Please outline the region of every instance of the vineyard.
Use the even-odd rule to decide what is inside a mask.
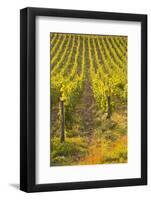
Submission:
[[[127,85],[127,61],[128,57],[127,48],[127,36],[115,36],[76,34],[50,33],[50,64],[51,72],[50,76],[51,110],[50,116],[51,120],[51,124],[50,131],[51,133],[50,166],[76,165],[99,164],[122,163],[127,162]]]

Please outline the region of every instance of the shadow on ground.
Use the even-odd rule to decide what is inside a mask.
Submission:
[[[14,188],[18,190],[19,190],[20,186],[19,184],[14,183],[10,183],[9,185]]]

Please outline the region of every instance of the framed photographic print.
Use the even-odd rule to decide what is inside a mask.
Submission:
[[[142,14],[133,14],[85,11],[38,8],[26,8],[21,10],[20,15],[20,119],[20,189],[27,192],[33,192],[76,189],[80,189],[142,185],[147,185],[147,16]]]

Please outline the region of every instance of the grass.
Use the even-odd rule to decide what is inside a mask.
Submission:
[[[74,125],[69,129],[66,128],[65,135],[65,142],[60,144],[60,130],[56,129],[54,136],[51,139],[51,145],[50,166],[62,166],[81,165],[104,164],[125,163],[128,161],[127,154],[128,149],[127,148],[127,116],[126,109],[122,108],[123,109],[116,110],[112,115],[111,119],[108,119],[106,114],[102,114],[99,109],[98,111],[94,106],[93,111],[93,117],[91,116],[93,120],[93,129],[89,130],[89,126],[86,123],[85,126],[81,119],[79,114],[81,107],[79,107],[79,112],[75,115],[74,121]],[[87,133],[85,130],[88,129]]]
[[[88,152],[86,156],[81,159],[79,163],[82,165],[100,164],[104,164],[123,163],[127,163],[127,134],[123,135],[123,129],[118,128],[118,129],[104,131],[104,132],[100,134],[98,130],[96,131],[94,136],[92,138],[88,148]]]
[[[106,141],[102,141],[102,152],[103,156],[102,163],[108,164],[108,163],[112,164],[110,163],[126,163],[127,161],[127,136],[121,136],[119,139],[112,143],[106,143]]]
[[[64,143],[60,143],[60,139],[58,137],[54,137],[51,142],[51,166],[68,165],[74,165],[77,161],[78,160],[82,157],[86,155],[87,151],[87,144],[85,140],[82,137],[66,138],[66,140]]]
[[[78,165],[83,165],[102,164],[125,163],[127,162],[127,127],[123,125],[123,121],[127,119],[120,113],[114,113],[112,121],[107,119],[102,122],[101,125],[96,128],[93,133],[90,137],[82,136],[78,135],[78,127],[69,131],[70,132],[65,132],[66,137],[64,143],[60,143],[60,138],[55,136],[51,141],[51,166],[55,166]]]

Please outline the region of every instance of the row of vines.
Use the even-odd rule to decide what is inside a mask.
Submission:
[[[86,78],[89,78],[94,97],[97,104],[102,113],[107,113],[109,118],[111,118],[112,113],[116,107],[119,103],[125,105],[127,102],[127,37],[121,36],[104,36],[94,35],[72,34],[51,33],[50,38],[51,39],[50,46],[50,60],[51,72],[50,76],[51,84],[50,82],[51,90],[51,105],[52,109],[57,107],[61,104],[64,108],[62,108],[64,119],[66,127],[70,126],[72,122],[72,117],[74,114],[74,110],[78,102],[82,95]]]

